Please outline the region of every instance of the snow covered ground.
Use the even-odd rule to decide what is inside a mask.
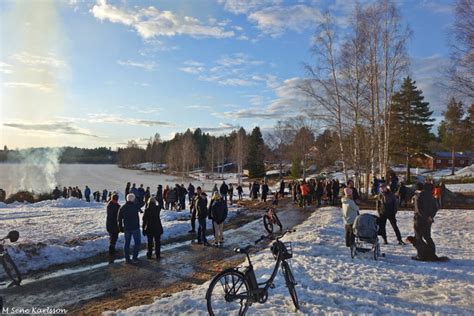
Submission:
[[[474,183],[461,183],[459,184],[447,184],[446,186],[450,191],[455,192],[474,192]]]
[[[94,202],[89,203],[83,200],[71,199],[61,199],[54,201],[45,201],[32,204],[15,203],[9,204],[0,203],[0,234],[4,235],[11,230],[18,230],[21,238],[15,243],[7,243],[9,251],[21,272],[45,268],[51,265],[75,261],[95,255],[108,250],[108,235],[105,229],[106,211],[106,204]],[[178,212],[163,210],[161,216],[164,232],[162,240],[186,234],[190,228],[190,214],[188,210]],[[236,206],[229,206],[229,219],[236,215],[238,210]],[[123,247],[123,234],[120,233],[117,247]],[[0,274],[4,272],[1,268]]]
[[[311,315],[340,312],[344,314],[357,313],[378,315],[383,314],[403,315],[424,314],[451,314],[472,315],[474,311],[474,253],[472,246],[474,239],[474,220],[471,211],[457,210],[443,210],[438,213],[433,228],[433,238],[437,246],[437,254],[449,256],[451,261],[443,263],[413,261],[409,258],[417,253],[411,245],[398,246],[393,231],[388,224],[389,245],[382,245],[382,250],[387,256],[376,262],[368,256],[360,256],[352,260],[343,240],[344,230],[339,208],[327,207],[317,211],[306,221],[297,227],[295,233],[285,236],[284,241],[292,241],[294,256],[292,260],[293,271],[298,284],[296,288],[300,301],[301,309],[300,313]],[[173,295],[169,297],[159,298],[152,304],[106,313],[107,315],[194,314],[202,315],[207,314],[205,296],[209,281],[202,285]],[[286,315],[295,312],[282,276],[278,275],[275,284],[275,289],[271,290],[268,300],[265,304],[253,304],[248,311],[248,315]],[[269,277],[274,261],[267,249],[251,257],[260,282]],[[412,212],[400,212],[398,216],[400,229],[404,236],[412,234]]]

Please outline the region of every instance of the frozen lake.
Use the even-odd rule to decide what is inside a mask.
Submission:
[[[188,185],[190,181],[196,186],[204,187],[205,190],[211,190],[213,185],[214,181],[210,180],[203,181],[194,179],[190,180],[163,174],[159,174],[136,170],[129,170],[120,168],[115,165],[107,164],[60,164],[57,172],[52,176],[54,182],[62,188],[64,186],[78,186],[82,191],[87,184],[93,191],[106,189],[111,190],[115,190],[123,194],[127,182],[136,183],[137,187],[142,183],[145,187],[150,186],[152,192],[155,192],[158,184],[164,185],[175,185],[176,183]],[[20,164],[5,163],[0,165],[0,187],[7,191],[8,194],[21,188],[35,188],[38,190],[47,191],[48,186],[44,171],[36,167],[30,167]]]

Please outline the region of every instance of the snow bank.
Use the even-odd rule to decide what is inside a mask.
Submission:
[[[50,201],[44,201],[32,204],[24,203],[18,203],[8,204],[0,203],[0,235],[6,235],[9,230],[18,230],[21,238],[15,243],[7,243],[10,252],[21,272],[40,269],[56,264],[71,262],[93,256],[101,252],[107,251],[109,239],[105,229],[106,211],[106,204],[75,199],[61,199]],[[190,213],[188,209],[179,212],[162,210],[161,215],[164,232],[162,236],[163,240],[187,234],[190,227]],[[236,206],[229,206],[229,213],[228,220],[235,216],[239,210]],[[123,247],[123,234],[120,233],[117,247]],[[211,227],[211,221],[208,221],[208,227]]]
[[[462,183],[460,184],[446,184],[446,186],[450,191],[455,192],[474,192],[474,183]]]
[[[474,308],[474,251],[472,247],[474,240],[474,220],[469,211],[457,210],[443,210],[438,213],[433,228],[433,238],[437,246],[438,255],[448,255],[452,261],[445,263],[435,263],[414,261],[409,258],[415,254],[414,248],[408,245],[400,246],[395,243],[396,239],[389,224],[387,228],[390,245],[382,245],[382,250],[387,256],[376,262],[368,256],[361,256],[351,260],[349,251],[344,245],[344,230],[339,209],[327,207],[317,211],[305,222],[297,227],[296,233],[285,236],[285,240],[293,243],[294,256],[291,260],[295,277],[298,283],[296,289],[299,297],[302,313],[311,315],[329,313],[394,314],[398,315],[417,314],[458,314],[471,315]],[[205,295],[209,282],[202,285],[170,296],[158,299],[152,304],[133,307],[126,310],[105,313],[105,315],[156,314],[207,314]],[[248,315],[287,315],[295,312],[282,276],[279,274],[275,282],[275,289],[271,289],[268,301],[264,304],[253,304],[248,311]],[[265,250],[252,257],[255,269],[260,282],[270,275],[274,262],[269,251]],[[404,236],[412,233],[412,212],[401,212],[398,216],[400,228]],[[222,310],[218,314],[225,314]]]

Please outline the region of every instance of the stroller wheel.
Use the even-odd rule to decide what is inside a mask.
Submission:
[[[357,248],[355,244],[356,243],[353,243],[350,248],[351,252],[351,258],[354,258],[356,256],[357,252]]]

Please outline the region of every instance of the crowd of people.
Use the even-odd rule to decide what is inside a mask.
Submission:
[[[74,187],[65,187],[61,190],[57,185],[52,193],[52,197],[57,200],[61,197],[65,199],[69,198],[84,199],[88,202],[92,201],[91,200],[91,193],[92,195],[92,200],[98,202],[108,202],[111,198],[113,192],[106,190],[108,189],[103,189],[102,192],[98,191],[92,192],[90,188],[86,185],[83,193],[78,186]]]

